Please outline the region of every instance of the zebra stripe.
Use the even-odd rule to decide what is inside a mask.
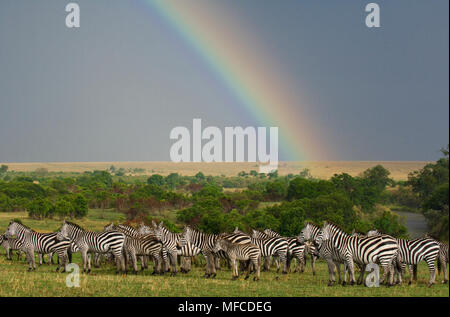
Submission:
[[[19,260],[21,257],[21,253],[23,249],[23,243],[19,240],[15,238],[6,238],[5,235],[0,235],[0,245],[4,247],[6,251],[6,258],[9,260],[13,259],[12,258],[12,253],[13,251],[17,251],[18,257]]]
[[[315,247],[311,244],[308,248],[303,244],[298,241],[297,237],[284,237],[288,243],[288,248],[287,263],[288,271],[290,268],[290,262],[294,257],[297,261],[297,267],[294,272],[298,271],[299,273],[303,273],[305,268],[306,260],[306,251],[310,254],[312,258],[312,264],[316,262],[314,261],[317,259]],[[266,229],[262,232],[271,237],[283,237],[275,231],[271,229]],[[313,271],[313,274],[315,274],[314,265],[312,265]]]
[[[68,259],[67,251],[70,247],[70,241],[66,240],[57,240],[57,233],[39,233],[20,223],[13,221],[9,224],[6,234],[7,239],[16,234],[18,240],[23,244],[23,250],[26,251],[27,256],[27,260],[29,264],[29,270],[35,270],[36,268],[34,253],[35,252],[41,255],[43,254],[56,253],[58,254],[59,262],[56,271],[59,271],[60,267],[63,266],[63,272],[65,272],[65,267],[67,263]]]
[[[261,256],[266,257],[274,256],[278,256],[283,266],[282,274],[287,274],[287,265],[288,247],[288,243],[286,239],[282,237],[270,237],[264,233],[256,230],[252,230],[251,242],[259,247],[261,252]],[[277,268],[277,272],[279,272],[279,265]]]
[[[124,261],[122,254],[125,237],[125,234],[117,231],[111,231],[95,232],[87,231],[78,225],[65,220],[57,234],[58,239],[68,239],[76,244],[81,253],[83,265],[83,272],[86,272],[86,265],[88,265],[88,274],[91,270],[91,266],[90,257],[88,257],[88,252],[101,253],[113,252],[117,265],[117,269],[116,273],[125,272]]]
[[[232,278],[233,280],[237,279],[239,274],[238,269],[237,261],[247,261],[251,262],[247,266],[247,273],[245,279],[248,279],[252,265],[256,270],[254,280],[257,281],[260,277],[260,272],[259,261],[261,254],[260,249],[255,245],[251,243],[246,243],[244,244],[232,243],[229,239],[220,237],[218,238],[214,247],[214,252],[224,251],[227,255],[231,262],[232,268]]]
[[[180,246],[183,246],[189,243],[201,249],[202,252],[205,257],[206,261],[205,277],[216,277],[216,257],[222,257],[227,258],[226,254],[219,252],[218,253],[214,251],[218,235],[205,233],[195,230],[188,226],[185,226],[184,230],[180,236]],[[237,243],[242,244],[251,242],[250,236],[240,233],[233,233],[229,234],[227,233],[220,237],[233,243]]]
[[[398,251],[397,262],[399,283],[402,284],[402,276],[406,265],[409,265],[411,273],[409,284],[413,283],[413,280],[417,280],[417,264],[423,260],[427,263],[429,269],[430,275],[428,286],[431,287],[435,282],[436,275],[435,262],[438,258],[440,250],[439,242],[434,239],[427,237],[409,240],[407,239],[396,239],[399,248]],[[378,231],[372,230],[368,232],[368,236],[384,236]]]
[[[156,240],[152,234],[144,235],[145,236],[134,237],[126,235],[123,247],[125,256],[127,260],[126,262],[127,264],[130,260],[133,267],[134,274],[137,274],[137,256],[144,256],[151,255],[154,259],[154,272],[151,274],[156,274],[161,272],[161,258],[160,254],[163,246],[161,242]],[[141,261],[142,269],[144,269],[144,265]]]
[[[351,277],[351,284],[355,284],[354,262],[362,267],[370,263],[377,263],[381,265],[384,270],[381,282],[385,281],[389,272],[390,276],[389,284],[393,285],[393,265],[398,253],[398,245],[395,239],[386,235],[371,237],[361,237],[349,235],[343,231],[336,225],[325,222],[324,226],[317,236],[316,241],[317,245],[321,245],[322,241],[331,240],[340,257],[344,258]],[[344,280],[343,285],[347,282]]]

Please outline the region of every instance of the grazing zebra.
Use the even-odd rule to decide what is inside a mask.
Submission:
[[[427,237],[409,240],[407,239],[396,239],[399,248],[398,251],[397,262],[399,283],[402,284],[402,274],[406,265],[409,265],[411,273],[409,284],[413,283],[413,280],[417,280],[417,264],[423,260],[427,263],[430,273],[430,279],[427,287],[431,287],[435,282],[436,275],[435,262],[439,255],[440,249],[439,242],[434,239]],[[368,236],[383,236],[380,232],[371,230],[368,234]]]
[[[256,230],[252,230],[251,242],[259,247],[261,252],[261,256],[268,258],[272,256],[278,256],[283,266],[282,274],[287,274],[287,265],[288,247],[288,243],[286,239],[282,237],[270,237],[264,233]],[[277,272],[279,272],[279,265],[277,268]]]
[[[138,237],[134,237],[126,235],[125,240],[123,246],[124,253],[127,259],[126,263],[128,263],[130,260],[133,267],[134,274],[137,274],[137,256],[144,256],[151,255],[154,259],[154,272],[151,274],[156,274],[161,272],[161,258],[160,256],[163,245],[160,241],[156,240],[154,235],[150,234],[148,235],[139,235]],[[144,268],[144,264],[142,262],[142,271]]]
[[[215,259],[218,257],[222,257],[227,258],[227,255],[221,251],[219,252],[215,252],[215,245],[219,235],[204,233],[193,229],[188,226],[186,226],[180,236],[180,241],[179,241],[181,248],[189,243],[201,249],[202,252],[205,257],[206,261],[205,277],[207,278],[212,277],[213,279],[216,275],[216,263]],[[230,242],[242,244],[251,243],[251,240],[249,236],[241,233],[234,233],[230,234],[223,234],[222,238],[229,240]]]
[[[39,233],[24,225],[15,221],[11,221],[5,234],[8,239],[16,234],[18,240],[23,244],[23,249],[26,253],[29,266],[28,271],[35,270],[36,268],[34,252],[41,254],[56,253],[58,254],[59,262],[56,271],[59,271],[62,264],[63,268],[62,272],[65,272],[65,268],[68,261],[68,256],[67,251],[70,247],[70,241],[66,240],[61,241],[57,239],[57,233]]]
[[[17,251],[18,261],[21,257],[21,254],[23,246],[23,242],[22,244],[19,239],[13,238],[6,238],[5,235],[0,235],[0,245],[4,247],[6,251],[6,258],[9,260],[13,259],[12,258],[12,253],[15,249]]]
[[[237,260],[242,261],[247,261],[252,263],[254,265],[247,264],[247,273],[244,279],[248,279],[252,266],[256,268],[254,280],[255,281],[259,280],[260,276],[260,272],[259,259],[261,255],[260,249],[255,245],[251,243],[247,243],[243,244],[233,243],[229,240],[224,237],[223,239],[221,234],[215,244],[213,251],[215,252],[224,251],[230,259],[232,267],[232,280],[236,280],[239,274],[238,269]]]
[[[88,266],[88,274],[91,270],[90,255],[88,258],[88,252],[101,253],[105,253],[112,252],[114,255],[117,267],[116,274],[121,271],[125,273],[124,260],[122,254],[125,237],[125,234],[117,231],[111,231],[95,232],[87,231],[78,225],[65,220],[57,234],[59,240],[68,239],[76,244],[80,251],[82,257],[83,267],[83,272],[86,272],[86,263]]]
[[[325,222],[324,226],[319,233],[315,241],[317,245],[321,245],[323,241],[330,240],[339,253],[340,257],[344,258],[347,269],[345,272],[349,271],[352,286],[355,282],[354,263],[358,264],[362,267],[370,263],[377,263],[381,265],[384,270],[382,278],[380,282],[386,281],[387,275],[390,274],[389,285],[393,285],[393,265],[398,253],[398,245],[396,240],[392,237],[385,235],[370,237],[365,237],[351,236],[340,229],[337,225]],[[344,280],[343,285],[347,282]]]
[[[312,257],[316,254],[314,245],[311,244],[307,250],[305,244],[298,243],[297,237],[286,237],[288,244],[287,266],[290,270],[290,264],[293,258],[297,259],[298,266],[294,272],[298,271],[299,273],[303,273],[305,268],[306,260],[306,252],[310,253]],[[262,232],[271,237],[282,237],[281,235],[274,231],[270,229],[266,229]]]

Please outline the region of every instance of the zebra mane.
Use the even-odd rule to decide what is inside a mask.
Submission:
[[[308,226],[306,225],[310,225],[312,226],[320,229],[322,227],[320,226],[315,223],[309,221],[304,223],[304,227]]]
[[[346,234],[349,234],[344,230],[340,227],[340,226],[333,222],[328,221],[327,220],[326,225],[330,225],[331,227],[340,231]]]
[[[15,221],[12,221],[12,223],[15,223],[23,227],[24,228],[33,232],[35,232],[34,230],[21,222],[17,221],[13,220]]]
[[[69,221],[65,221],[66,224],[70,225],[84,231],[86,230],[79,225],[75,223]]]

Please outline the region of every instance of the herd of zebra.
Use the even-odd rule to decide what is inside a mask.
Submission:
[[[447,244],[438,241],[429,236],[412,240],[400,239],[372,230],[365,234],[355,232],[348,234],[332,223],[325,222],[322,228],[308,222],[296,237],[284,237],[269,228],[263,231],[253,230],[248,234],[236,228],[232,233],[208,234],[186,226],[182,233],[173,233],[160,222],[148,226],[142,223],[136,228],[123,224],[108,224],[101,232],[87,231],[75,223],[64,221],[58,232],[48,233],[39,233],[17,221],[11,221],[5,233],[0,236],[0,243],[6,250],[7,259],[11,259],[12,251],[24,252],[29,266],[28,270],[36,270],[35,253],[39,254],[39,264],[44,263],[44,255],[48,254],[48,262],[53,264],[53,254],[57,254],[58,261],[57,270],[65,271],[66,265],[72,261],[72,253],[81,252],[83,271],[88,274],[91,270],[91,254],[94,259],[94,266],[98,267],[103,260],[115,262],[118,273],[126,273],[129,266],[137,275],[139,259],[142,271],[147,268],[149,260],[153,262],[153,274],[163,274],[168,271],[173,275],[177,275],[177,263],[183,273],[189,272],[192,260],[202,253],[206,261],[205,277],[215,277],[222,259],[232,268],[232,278],[237,279],[241,271],[246,271],[245,280],[254,272],[254,280],[260,279],[260,266],[265,271],[269,270],[272,260],[276,265],[278,273],[281,268],[283,274],[288,274],[293,258],[297,263],[297,269],[301,274],[305,268],[307,255],[310,255],[312,271],[315,276],[315,261],[320,258],[327,262],[329,273],[329,287],[336,283],[335,272],[339,277],[339,283],[346,285],[348,275],[350,284],[362,284],[367,265],[374,263],[383,268],[383,275],[380,282],[388,285],[401,284],[403,274],[408,266],[410,273],[410,283],[417,278],[417,264],[423,260],[428,265],[430,276],[428,287],[435,283],[436,276],[435,261],[444,274],[443,284],[448,282],[447,264],[449,260]],[[356,282],[355,276],[355,265],[360,269],[360,276]],[[341,278],[341,263],[344,267],[344,279]]]

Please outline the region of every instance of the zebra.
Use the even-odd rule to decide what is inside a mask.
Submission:
[[[126,263],[130,260],[133,267],[134,274],[137,274],[137,256],[144,256],[151,255],[154,259],[154,271],[152,274],[160,273],[161,267],[161,258],[160,256],[163,245],[160,241],[156,240],[154,235],[150,234],[146,235],[139,235],[138,237],[134,237],[126,235],[125,240],[123,246],[124,253],[127,260]],[[142,262],[142,270],[145,268]]]
[[[397,261],[399,284],[402,284],[402,274],[406,265],[409,265],[411,274],[409,284],[412,284],[413,280],[417,280],[417,264],[423,260],[427,263],[430,273],[430,277],[428,287],[431,287],[435,282],[436,275],[435,262],[438,258],[440,250],[439,242],[432,238],[425,236],[424,238],[410,239],[412,240],[404,239],[396,239],[399,247]],[[368,236],[384,236],[378,231],[371,230],[368,234]]]
[[[237,260],[243,261],[247,261],[251,262],[256,269],[254,280],[255,281],[259,280],[260,276],[260,270],[259,261],[261,254],[259,247],[251,243],[240,244],[232,242],[222,235],[219,235],[219,237],[216,241],[215,245],[213,249],[214,252],[224,251],[230,259],[232,266],[232,280],[236,280],[239,274],[238,269]],[[250,275],[251,265],[247,265],[247,273],[244,279],[248,279],[249,275]]]
[[[303,273],[305,268],[306,260],[306,252],[309,252],[313,257],[315,253],[313,249],[316,248],[312,244],[308,247],[311,249],[307,249],[305,245],[298,242],[297,237],[289,237],[284,239],[286,239],[288,243],[288,249],[287,266],[290,270],[290,263],[293,258],[297,259],[298,266],[294,272],[298,271],[299,273]],[[281,235],[274,231],[270,229],[266,229],[262,232],[271,237],[282,237]]]
[[[87,273],[90,273],[91,267],[90,257],[88,257],[88,252],[105,253],[112,252],[114,255],[117,267],[116,274],[121,271],[125,273],[124,260],[122,254],[125,237],[125,234],[117,231],[113,231],[93,232],[84,230],[83,228],[76,224],[65,220],[57,234],[58,239],[62,240],[64,239],[68,239],[76,244],[80,251],[82,257],[83,267],[83,272],[86,272],[86,265],[88,265]]]
[[[23,249],[26,253],[29,266],[28,271],[35,270],[36,268],[34,253],[35,252],[39,254],[58,253],[59,262],[56,271],[59,271],[60,267],[63,266],[62,272],[65,272],[65,268],[68,261],[68,256],[67,251],[70,246],[70,241],[66,240],[57,240],[57,232],[51,233],[39,233],[20,223],[15,221],[11,221],[5,234],[8,239],[16,234],[18,240],[23,244]]]
[[[121,232],[130,237],[138,238],[139,237],[143,235],[153,235],[156,240],[156,237],[153,232],[140,233],[139,230],[136,229],[128,225],[123,224],[119,224],[115,225],[112,223],[109,224],[104,227],[104,231],[109,231],[113,230]],[[148,267],[148,256],[143,254],[140,258],[142,269],[147,269]],[[161,256],[155,257],[152,255],[154,261],[161,261],[161,257],[167,261],[167,254],[162,252]]]
[[[326,240],[331,240],[334,246],[345,261],[347,268],[344,273],[350,272],[350,285],[355,284],[354,263],[358,264],[362,267],[370,263],[378,263],[384,268],[383,276],[380,282],[382,283],[387,280],[388,273],[390,278],[388,284],[393,286],[393,265],[398,253],[398,245],[396,240],[392,237],[385,235],[370,237],[364,237],[352,236],[346,233],[334,224],[325,222],[323,227],[317,236],[315,241],[318,246]],[[346,280],[344,280],[343,285],[346,285]]]
[[[287,263],[288,247],[288,243],[286,239],[281,237],[270,237],[264,233],[253,229],[251,237],[251,242],[259,247],[261,251],[261,256],[268,258],[271,256],[278,256],[283,266],[282,274],[287,274]],[[277,272],[279,272],[280,266],[277,267]],[[267,269],[265,266],[265,270]]]
[[[17,252],[18,260],[21,259],[21,255],[23,246],[23,243],[19,240],[15,238],[9,238],[9,239],[3,234],[4,235],[0,235],[0,245],[4,247],[6,251],[6,258],[9,260],[13,259],[12,258],[12,253],[15,249]]]
[[[321,228],[311,223],[306,223],[305,227],[302,230],[297,237],[297,239],[300,244],[305,244],[306,241],[309,241],[314,242],[317,236],[321,229]],[[311,244],[313,245],[308,249],[308,253],[310,254],[311,258],[311,264],[312,272],[314,276],[316,275],[315,264],[315,263],[318,258],[318,254],[319,254],[315,248],[315,244]]]
[[[438,274],[440,274],[441,269],[443,270],[444,278],[442,282],[443,284],[447,284],[448,282],[448,273],[447,266],[449,262],[449,245],[442,242],[438,241],[440,248],[437,265],[438,265]]]
[[[160,222],[158,226],[153,222],[154,229],[154,233],[157,239],[161,241],[169,257],[169,261],[171,266],[171,276],[176,276],[177,272],[177,260],[178,252],[177,248],[180,244],[180,239],[181,233],[173,233],[163,225],[163,222]]]
[[[218,257],[228,258],[225,252],[215,252],[214,249],[219,235],[205,233],[195,230],[188,226],[186,226],[180,236],[180,241],[179,241],[181,248],[189,243],[201,249],[202,252],[205,257],[206,261],[206,266],[205,273],[204,277],[208,278],[210,277],[214,278],[216,275],[216,266],[215,259]],[[249,236],[241,233],[232,233],[230,234],[223,234],[222,238],[228,240],[233,243],[237,243],[242,244],[251,243],[251,240]]]
[[[447,266],[449,262],[449,247],[446,243],[439,241],[430,235],[426,233],[425,238],[427,238],[434,239],[439,245],[439,251],[437,264],[438,270],[438,274],[440,274],[441,270],[443,270],[444,278],[444,279],[441,284],[447,284],[448,282],[448,275]]]

